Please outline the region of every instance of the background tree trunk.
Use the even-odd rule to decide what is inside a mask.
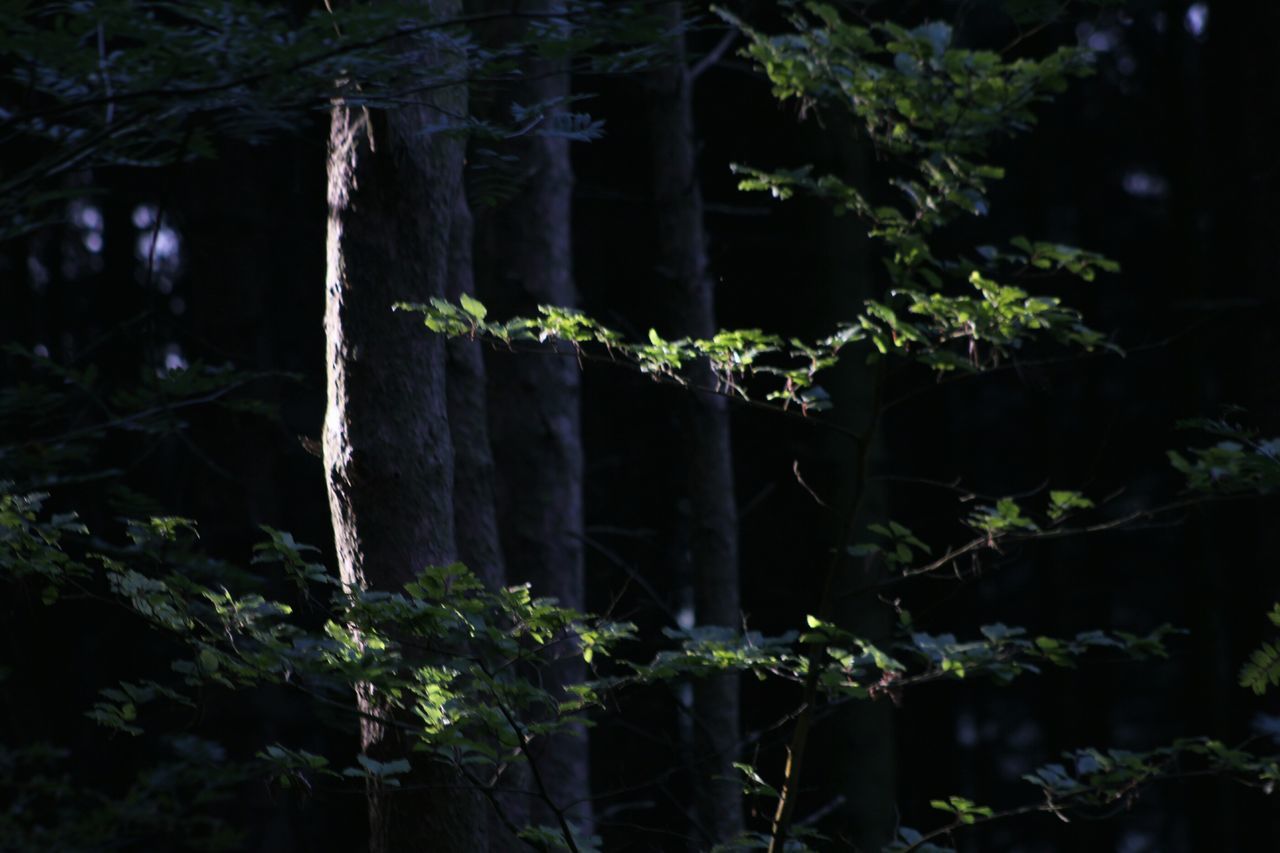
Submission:
[[[488,428],[487,377],[480,342],[457,338],[447,341],[447,409],[454,454],[454,520],[458,557],[492,590],[507,586],[506,571],[501,548],[495,502],[495,467]],[[528,767],[511,761],[498,778],[496,788],[519,792],[495,795],[507,821],[490,812],[489,829],[493,851],[514,849],[522,845],[508,830],[507,823],[522,827],[529,822]],[[474,230],[471,212],[464,193],[459,192],[450,231],[450,272],[447,284],[447,297],[456,303],[462,294],[475,295],[472,249]]]
[[[490,411],[494,452],[498,474],[498,521],[510,581],[531,583],[535,595],[555,597],[565,608],[584,609],[582,458],[579,366],[572,358],[549,355],[510,356],[499,353],[490,363],[494,405]],[[547,133],[564,108],[552,107],[533,130],[493,146],[518,159],[512,198],[477,216],[477,279],[482,297],[501,316],[533,310],[538,304],[576,305],[571,252],[571,196],[573,180],[568,139]],[[592,831],[589,748],[585,728],[545,739],[533,752],[555,802],[585,835]],[[563,60],[533,59],[525,63],[518,81],[499,91],[487,114],[501,121],[509,121],[511,104],[529,106],[569,96],[569,69]],[[581,659],[570,653],[542,671],[542,682],[548,689],[583,680],[586,671]],[[514,17],[488,29],[485,35],[507,45],[524,34],[525,23]],[[552,13],[563,6],[554,0],[520,3],[521,13]],[[541,825],[555,825],[553,810],[535,800],[531,822]],[[476,4],[483,9],[509,8],[509,2]]]
[[[837,815],[843,841],[856,850],[879,850],[892,840],[898,818],[896,808],[895,706],[890,700],[851,702],[835,716],[836,722],[809,747],[828,751],[836,792],[825,801],[811,797],[803,807],[808,812],[829,808]],[[818,470],[829,472],[830,483],[822,489],[837,509],[829,536],[839,543],[861,493],[859,516],[851,521],[861,530],[873,519],[897,516],[882,482],[871,478],[869,472],[880,469],[887,452],[883,422],[872,439],[865,471],[856,460],[863,449],[847,436],[828,430],[819,449]],[[822,284],[820,317],[854,318],[875,292],[873,259],[864,227],[851,218],[833,218],[825,212],[813,226],[823,251],[818,276]],[[874,594],[847,595],[850,591],[867,589],[887,577],[884,561],[873,557],[848,561],[837,585],[836,622],[859,636],[888,637],[894,629],[894,613]],[[876,417],[877,393],[877,368],[851,358],[826,375],[823,384],[839,402],[827,416],[853,433],[865,432]],[[831,170],[853,185],[864,185],[870,170],[868,150],[844,117],[832,117],[817,142]]]
[[[328,202],[329,212],[326,315],[328,394],[323,446],[333,527],[341,576],[346,584],[395,590],[425,566],[457,559],[453,512],[454,454],[447,415],[445,341],[425,332],[413,316],[391,312],[397,300],[422,300],[447,293],[452,226],[459,208],[464,145],[460,138],[424,133],[424,128],[439,123],[441,109],[455,116],[465,109],[465,90],[456,87],[437,92],[432,103],[383,114],[336,106],[331,117]],[[474,851],[486,848],[486,822],[478,793],[463,791],[455,769],[414,757],[418,769],[402,790],[369,789],[370,849],[376,853],[413,850]],[[405,757],[409,747],[397,731],[366,720],[362,725],[362,746],[374,758]],[[364,693],[358,698],[365,713],[379,714],[378,697]],[[458,3],[438,2],[427,7],[428,13],[457,14]]]
[[[667,44],[668,56],[650,76],[653,186],[657,213],[657,272],[662,280],[676,334],[707,338],[715,333],[714,283],[708,273],[702,196],[698,181],[692,107],[692,81],[687,65],[681,4],[673,1],[664,8],[671,31]],[[695,594],[695,616],[698,626],[719,626],[737,630],[741,623],[738,554],[738,524],[727,400],[721,395],[696,392],[690,395],[682,420],[686,433],[687,487],[692,515],[691,540]],[[740,738],[738,677],[732,674],[695,680],[693,700],[695,760],[699,775],[696,809],[699,826],[717,843],[729,841],[743,831],[742,793],[733,768]],[[692,371],[695,385],[712,388],[717,383],[709,365],[703,362]]]
[[[486,394],[486,372],[480,343],[455,337],[447,342],[447,402],[449,426],[454,450],[454,511],[458,558],[476,573],[491,590],[506,585],[506,574],[499,536],[495,505],[495,468],[489,434]],[[446,291],[449,299],[456,303],[463,294],[475,296],[472,243],[474,238],[472,215],[464,193],[458,192],[450,231],[449,273]]]

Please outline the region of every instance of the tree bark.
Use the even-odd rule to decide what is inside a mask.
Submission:
[[[328,404],[324,432],[324,459],[339,566],[344,584],[380,589],[397,589],[425,566],[456,559],[453,501],[454,455],[447,415],[444,341],[426,333],[411,315],[391,312],[394,302],[444,296],[450,269],[451,226],[457,214],[464,151],[461,139],[423,131],[439,123],[441,110],[455,116],[465,109],[465,90],[455,87],[436,91],[430,103],[385,113],[336,105],[331,114],[328,199],[329,209],[325,326],[327,343]],[[377,853],[413,850],[474,851],[487,847],[485,818],[478,792],[467,792],[454,768],[414,756],[415,772],[402,789],[369,788],[370,850]],[[366,719],[360,728],[363,750],[381,760],[409,755],[409,745],[398,730]],[[379,698],[363,688],[357,698],[365,714],[381,714]],[[424,14],[457,14],[457,2],[424,3]],[[448,61],[439,51],[427,61]]]
[[[495,466],[488,427],[487,378],[480,342],[455,337],[447,342],[447,375],[446,390],[448,417],[454,452],[454,518],[458,558],[480,578],[488,589],[497,590],[507,585],[505,564],[501,547],[495,501]],[[522,843],[509,832],[508,825],[523,826],[529,823],[528,768],[515,761],[508,763],[496,782],[496,788],[519,792],[494,794],[503,816],[491,813],[488,828],[493,850],[517,849]],[[459,193],[450,233],[450,273],[446,288],[449,300],[456,303],[463,294],[475,296],[472,246],[474,235],[472,215],[464,193]]]
[[[582,455],[580,432],[580,383],[577,363],[569,357],[497,354],[489,363],[494,392],[490,418],[498,479],[498,520],[510,581],[531,583],[535,595],[555,597],[565,608],[584,609]],[[571,252],[571,197],[573,178],[567,138],[545,133],[563,109],[556,106],[533,129],[493,146],[518,159],[513,196],[498,207],[477,215],[477,275],[482,298],[502,315],[533,310],[539,304],[576,305]],[[592,832],[589,750],[585,727],[545,739],[532,753],[548,785],[550,798],[585,835]],[[564,60],[534,59],[525,62],[519,81],[497,92],[488,114],[499,121],[509,121],[511,104],[528,106],[566,97],[570,91],[568,68]],[[564,648],[565,654],[541,673],[543,685],[554,692],[561,686],[585,679],[585,666],[574,649]],[[505,45],[525,34],[525,22],[513,19],[488,29],[486,35]],[[519,4],[521,13],[546,13],[563,7],[557,0],[533,0]],[[553,809],[535,800],[531,819],[537,825],[556,825]],[[507,2],[476,4],[481,8],[508,8]]]
[[[490,441],[486,394],[487,378],[480,342],[455,337],[447,342],[447,409],[454,454],[454,510],[458,557],[481,578],[489,589],[498,589],[506,585],[506,571],[500,543],[495,503],[495,466]],[[471,212],[464,194],[459,192],[451,228],[447,297],[455,304],[462,295],[475,296],[472,248],[474,229]]]
[[[670,28],[666,60],[650,74],[651,99],[652,167],[658,230],[658,271],[668,297],[676,334],[707,338],[715,333],[714,284],[708,272],[703,202],[698,180],[692,106],[692,81],[687,67],[681,4],[675,1],[664,8]],[[697,625],[738,629],[741,625],[738,550],[738,524],[727,399],[717,394],[693,392],[683,418],[689,443],[686,456],[688,493],[693,517],[691,536]],[[718,843],[728,842],[743,830],[742,793],[733,768],[739,744],[739,678],[732,674],[696,680],[694,687],[695,745],[697,766],[703,771],[696,804],[699,825]],[[705,361],[692,370],[696,386],[714,387],[716,378]]]

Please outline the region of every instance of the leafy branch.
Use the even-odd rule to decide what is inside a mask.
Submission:
[[[1143,751],[1082,749],[1064,754],[1065,762],[1046,765],[1022,778],[1041,789],[1044,801],[1003,810],[978,805],[960,796],[931,802],[933,807],[954,816],[950,822],[926,833],[900,826],[898,840],[885,848],[885,853],[942,853],[951,849],[933,843],[967,827],[1039,813],[1051,814],[1066,822],[1079,813],[1085,815],[1131,802],[1142,788],[1155,782],[1208,775],[1231,778],[1243,784],[1269,791],[1280,781],[1280,767],[1275,756],[1258,756],[1209,738],[1181,738],[1164,747]]]

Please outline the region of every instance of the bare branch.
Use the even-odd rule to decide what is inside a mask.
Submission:
[[[688,74],[690,82],[694,82],[700,76],[718,63],[740,35],[740,31],[735,27],[731,27],[711,50],[690,68]]]

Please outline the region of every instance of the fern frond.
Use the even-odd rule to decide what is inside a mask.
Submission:
[[[1280,686],[1280,643],[1264,643],[1253,652],[1241,670],[1239,681],[1240,685],[1253,690],[1255,694],[1261,695],[1271,687]]]

